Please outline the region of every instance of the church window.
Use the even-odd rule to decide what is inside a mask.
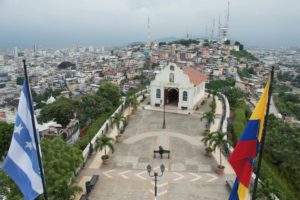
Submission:
[[[188,95],[187,91],[184,91],[183,94],[183,101],[187,101],[188,97]]]
[[[156,98],[161,98],[161,91],[162,90],[158,89],[156,91]]]
[[[174,82],[174,74],[172,73],[170,73],[169,78],[169,82]]]

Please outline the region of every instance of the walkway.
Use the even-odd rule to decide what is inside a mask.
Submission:
[[[222,102],[217,96],[215,97],[216,103],[216,109],[215,113],[216,119],[215,117],[214,123],[212,123],[210,127],[210,131],[213,132],[219,131],[220,127],[221,119],[223,110],[222,106]],[[227,156],[226,158],[222,153],[222,165],[226,166],[225,167],[225,174],[235,174],[235,173],[231,166],[227,160]],[[218,148],[217,147],[215,152],[213,152],[213,156],[219,163],[220,155],[220,149]]]
[[[100,199],[113,200],[125,199],[134,200],[147,200],[154,199],[154,183],[147,173],[146,166],[150,163],[153,167],[155,171],[159,171],[159,167],[162,162],[166,166],[166,171],[163,176],[159,178],[158,187],[158,195],[157,200],[164,199],[176,200],[227,199],[229,192],[225,185],[225,180],[230,179],[234,180],[234,175],[228,173],[224,175],[218,175],[214,172],[218,163],[216,159],[206,157],[203,144],[201,140],[206,123],[199,120],[203,113],[209,110],[209,100],[199,110],[190,115],[182,115],[170,113],[166,113],[166,129],[162,129],[162,112],[143,110],[141,105],[138,112],[131,117],[128,125],[122,137],[123,139],[122,143],[116,145],[116,151],[111,157],[110,164],[101,166],[101,153],[94,154],[87,164],[85,169],[82,170],[78,179],[78,184],[83,186],[86,180],[89,180],[92,175],[99,174],[100,178],[90,195],[90,200],[96,200]],[[159,144],[171,151],[170,159],[164,158],[153,158],[153,150],[158,149]],[[116,128],[110,132],[110,135],[116,135]]]

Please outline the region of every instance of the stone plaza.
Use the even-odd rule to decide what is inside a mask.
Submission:
[[[160,164],[164,164],[166,169],[162,177],[158,178],[158,186],[157,199],[160,200],[187,200],[212,199],[216,200],[227,199],[230,191],[226,185],[226,180],[234,180],[235,176],[231,170],[225,171],[225,175],[219,175],[214,172],[218,163],[218,154],[211,158],[205,156],[205,148],[201,140],[203,132],[205,128],[205,120],[201,121],[200,119],[203,113],[209,110],[210,97],[198,110],[191,114],[184,114],[166,113],[166,129],[162,129],[163,116],[163,112],[158,111],[144,110],[143,108],[147,103],[140,105],[139,109],[135,114],[130,116],[129,124],[122,136],[122,142],[115,145],[115,152],[111,156],[109,165],[101,165],[101,157],[99,153],[95,153],[90,160],[86,163],[86,167],[81,172],[78,178],[81,186],[93,175],[100,175],[99,180],[90,194],[88,199],[95,200],[101,199],[110,200],[119,200],[123,199],[134,200],[147,200],[154,199],[154,179],[149,176],[146,168],[148,164],[152,164],[152,170],[160,173]],[[166,154],[162,160],[158,155],[155,159],[152,152],[160,146],[171,151],[169,160]]]

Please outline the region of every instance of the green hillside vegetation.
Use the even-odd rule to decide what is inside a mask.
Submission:
[[[269,118],[265,148],[264,156],[265,166],[265,173],[261,173],[263,177],[271,177],[274,183],[278,190],[277,194],[280,199],[287,200],[296,200],[300,195],[300,153],[299,149],[300,145],[300,128],[291,126],[281,120],[276,118],[274,115],[270,115]]]
[[[291,116],[295,117],[297,120],[300,120],[300,95],[296,94],[286,93],[280,93],[279,95],[275,96],[274,97],[275,104],[280,113],[284,115]]]
[[[170,42],[169,45],[174,44],[180,44],[186,46],[188,46],[192,44],[197,44],[201,43],[197,40],[191,39],[185,40],[187,39],[181,39],[183,40],[178,40]]]
[[[246,124],[247,122],[247,111],[248,107],[246,103],[245,102],[241,102],[236,105],[236,106],[232,108],[233,110],[234,115],[232,123],[232,140],[233,144],[236,144],[243,132]]]
[[[246,50],[237,51],[233,50],[230,51],[230,55],[231,55],[237,58],[238,59],[243,58],[254,61],[258,61],[258,59]]]
[[[82,189],[73,185],[75,181],[75,173],[78,168],[83,160],[81,151],[74,145],[68,144],[59,138],[51,139],[42,139],[41,144],[43,164],[47,186],[48,195],[53,199],[62,200],[70,199],[74,199],[75,195]],[[7,198],[7,200],[11,200],[22,199],[22,195],[18,189],[13,181],[0,169],[0,196],[4,194]],[[41,200],[44,199],[41,194],[37,200]]]
[[[238,73],[240,77],[242,77],[249,78],[250,76],[250,74],[256,75],[256,73],[254,69],[255,68],[243,68],[242,70],[238,70]]]
[[[208,90],[212,90],[217,91],[223,88],[228,86],[230,87],[234,87],[235,85],[235,80],[233,79],[227,79],[225,80],[210,80],[205,86]]]

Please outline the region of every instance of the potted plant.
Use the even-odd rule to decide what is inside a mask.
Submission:
[[[113,138],[109,137],[105,135],[101,135],[98,139],[97,137],[96,144],[98,145],[95,147],[101,151],[104,149],[104,155],[101,157],[103,164],[108,164],[109,160],[109,155],[107,153],[107,148],[109,148],[112,152],[113,154],[114,152]]]
[[[139,104],[138,100],[135,94],[133,94],[127,97],[127,101],[129,106],[129,111],[130,109],[131,105],[133,107],[133,111],[131,112],[135,113]]]
[[[218,132],[213,132],[213,142],[212,147],[215,151],[218,146],[220,153],[220,163],[217,167],[216,172],[219,174],[224,174],[225,166],[222,165],[222,149],[227,147],[229,143],[225,137],[228,134],[223,132],[217,131]]]
[[[207,126],[205,127],[209,128],[210,124],[214,122],[215,116],[215,114],[214,113],[210,111],[211,112],[205,112],[201,118],[200,120],[202,121],[204,119],[208,120],[207,121]]]
[[[116,113],[112,118],[112,124],[116,124],[117,130],[116,142],[119,142],[117,143],[121,142],[120,128],[120,124],[123,123],[123,125],[126,121],[126,119],[123,115],[123,113]]]
[[[214,138],[213,133],[210,132],[209,129],[206,129],[204,132],[204,136],[201,141],[205,143],[203,144],[207,147],[205,148],[206,154],[204,154],[208,157],[212,157],[212,152],[214,151],[212,147],[213,138],[213,136]]]

